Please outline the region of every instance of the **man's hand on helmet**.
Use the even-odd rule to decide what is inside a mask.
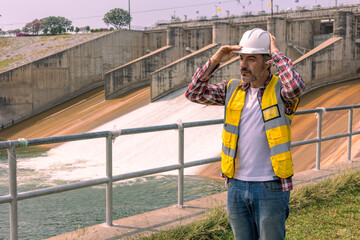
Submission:
[[[225,45],[226,46],[222,46],[211,58],[211,62],[218,64],[222,62],[225,62],[231,59],[238,54],[233,51],[237,51],[241,50],[242,46],[236,45],[233,46]]]
[[[277,41],[275,37],[276,36],[274,36],[270,33],[269,32],[270,39],[271,55],[276,51],[279,51],[279,49]]]

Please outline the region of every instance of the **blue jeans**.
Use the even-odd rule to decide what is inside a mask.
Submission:
[[[279,240],[285,238],[285,222],[289,214],[289,203],[290,191],[282,191],[282,185],[280,181],[256,182],[247,182],[234,179],[230,179],[228,186],[227,209],[230,224],[236,240],[253,240],[257,239],[270,240]]]

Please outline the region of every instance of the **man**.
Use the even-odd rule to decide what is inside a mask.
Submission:
[[[258,239],[276,240],[285,238],[285,222],[289,213],[289,199],[292,182],[293,169],[290,148],[291,135],[290,130],[291,121],[298,104],[300,95],[305,87],[304,82],[293,66],[290,60],[280,52],[275,37],[262,29],[256,28],[244,33],[239,46],[222,46],[209,60],[205,65],[196,71],[185,94],[188,99],[197,103],[217,105],[225,105],[225,119],[222,137],[221,167],[222,172],[228,183],[228,190],[227,209],[230,224],[236,240]],[[238,52],[240,56],[240,64],[241,78],[211,85],[207,84],[221,62],[225,62],[236,56]],[[278,68],[279,77],[271,75],[270,68],[272,63]]]

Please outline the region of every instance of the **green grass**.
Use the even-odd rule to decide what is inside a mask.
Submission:
[[[67,34],[62,34],[60,35],[49,35],[41,36],[39,42],[46,42],[53,41],[59,39],[65,39],[70,37],[73,35]]]
[[[176,227],[168,231],[161,231],[160,233],[154,234],[148,237],[144,237],[143,239],[160,240],[189,239],[195,240],[196,239],[207,239],[212,240],[219,239],[234,239],[228,220],[226,211],[222,208],[217,207],[210,210],[206,215],[204,219],[193,223],[188,225]]]
[[[14,62],[16,62],[20,60],[23,60],[25,57],[25,55],[21,54],[17,55],[16,54],[15,58],[8,58],[0,61],[0,71],[1,71],[7,67],[8,67],[8,65]]]
[[[12,45],[12,43],[11,39],[4,37],[0,37],[0,48],[3,48],[8,47]]]
[[[311,240],[320,239],[360,239],[360,170],[354,171],[343,172],[333,177],[316,184],[309,184],[298,187],[291,192],[290,207],[290,215],[287,221],[287,232],[286,239],[297,239],[302,240],[307,239]],[[234,239],[229,225],[225,209],[221,208],[214,208],[208,212],[204,219],[185,226],[181,226],[146,237],[142,239],[160,240],[169,239]]]
[[[0,71],[5,68],[10,64],[17,61],[16,59],[12,58],[7,58],[9,59],[0,60]]]
[[[287,222],[287,239],[360,239],[360,170],[352,172],[345,172],[341,173],[335,177],[324,181],[318,184],[305,185],[292,193],[290,204],[291,210],[291,214]]]
[[[48,49],[36,50],[31,52],[31,56],[42,54],[44,54],[50,51],[51,50],[48,50],[52,48],[46,48]]]

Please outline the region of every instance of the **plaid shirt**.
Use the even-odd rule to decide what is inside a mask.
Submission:
[[[210,61],[209,59],[206,64],[198,69],[192,77],[192,81],[188,86],[185,95],[190,101],[208,105],[224,105],[225,103],[227,80],[217,84],[208,84],[209,80],[220,66],[218,64],[214,70],[209,76],[204,76],[205,71],[209,67]],[[285,105],[285,110],[286,114],[292,114],[293,112],[294,104],[305,88],[305,84],[299,73],[294,68],[290,60],[285,55],[278,51],[275,51],[272,56],[273,60],[272,64],[276,66],[278,70],[279,77],[282,83],[281,96]],[[257,97],[260,105],[262,100],[263,94],[266,87],[272,78],[271,72],[264,84],[259,90]],[[293,189],[292,179],[291,178],[281,179],[283,191],[288,191]],[[249,90],[250,84],[243,82],[240,86],[245,91]]]

